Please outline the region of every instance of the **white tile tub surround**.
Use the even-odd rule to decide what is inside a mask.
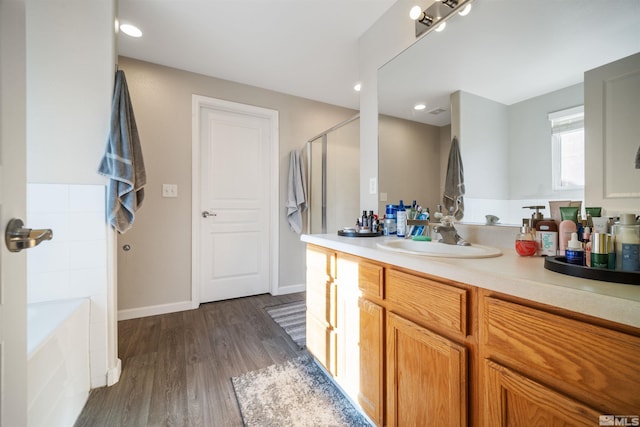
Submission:
[[[89,352],[90,330],[89,324],[90,302],[88,298],[74,299],[28,304],[28,371],[27,375],[28,411],[28,423],[29,427],[42,426],[68,426],[73,425],[88,398],[90,387],[90,357]]]
[[[105,219],[105,193],[107,188],[103,185],[47,184],[30,183],[27,187],[27,226],[31,228],[49,228],[53,230],[53,239],[45,242],[27,252],[28,303],[34,303],[79,298],[87,298],[91,299],[90,316],[90,324],[91,388],[105,386],[108,368],[107,353],[107,240],[108,226]]]

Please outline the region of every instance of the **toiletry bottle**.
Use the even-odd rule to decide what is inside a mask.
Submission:
[[[590,267],[591,263],[591,253],[592,249],[591,238],[591,229],[589,226],[585,226],[583,232],[582,239],[582,243],[585,254],[585,265]]]
[[[605,233],[594,233],[592,236],[591,246],[590,265],[593,268],[602,268],[606,269],[609,268],[609,247],[610,245],[609,240],[611,236]]]
[[[396,231],[399,238],[404,238],[406,233],[407,217],[407,213],[404,205],[402,200],[400,200],[396,215],[397,219]]]
[[[516,236],[515,247],[517,253],[521,256],[532,256],[536,254],[538,246],[530,230],[529,226],[524,225]]]
[[[621,214],[619,223],[613,226],[613,233],[615,241],[616,263],[616,270],[631,271],[640,271],[640,225],[636,221],[635,214]]]
[[[558,227],[554,220],[543,220],[536,223],[536,241],[538,245],[538,250],[537,255],[542,256],[553,256],[557,255],[558,245]]]
[[[565,252],[566,258],[567,263],[583,266],[585,262],[584,255],[584,250],[582,247],[582,242],[579,241],[577,232],[573,232],[569,241]]]
[[[565,252],[572,233],[577,233],[577,228],[576,223],[572,220],[563,220],[559,226],[559,233],[558,237],[559,241],[559,255],[565,255]]]

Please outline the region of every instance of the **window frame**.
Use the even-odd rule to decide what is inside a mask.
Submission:
[[[582,153],[584,165],[584,105],[578,106],[549,113],[548,117],[550,124],[552,159],[552,190],[555,192],[571,191],[584,189],[584,173],[583,175],[582,184],[575,185],[563,185],[562,176],[562,155],[561,151],[562,145],[562,137],[567,134],[581,130],[583,134],[583,148]]]

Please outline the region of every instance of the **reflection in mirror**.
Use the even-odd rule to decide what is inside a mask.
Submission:
[[[605,8],[600,0],[478,0],[469,16],[453,18],[443,33],[430,33],[381,68],[378,74],[379,113],[433,126],[438,134],[449,134],[448,141],[441,141],[438,178],[433,178],[428,185],[438,185],[438,193],[433,199],[424,201],[431,209],[441,202],[446,163],[441,162],[447,156],[451,138],[457,136],[460,143],[465,175],[465,222],[484,222],[487,214],[497,215],[501,224],[517,224],[531,214],[521,207],[536,204],[548,205],[548,200],[584,200],[584,189],[558,190],[553,188],[551,125],[548,114],[584,104],[584,72],[640,51],[640,3],[635,0],[608,2]],[[382,128],[384,121],[380,120],[379,188],[381,197],[385,191],[388,202],[407,196],[395,192],[399,182],[412,182],[419,173],[411,168],[386,167],[388,144],[398,144],[398,138],[390,137]],[[418,102],[428,106],[421,113],[412,109]],[[412,153],[403,153],[405,158],[413,158]],[[426,145],[432,144],[431,139],[425,136]]]
[[[442,158],[441,147],[447,145],[450,140],[449,126],[439,127],[389,116],[379,115],[379,122],[379,176],[386,178],[380,181],[378,213],[385,213],[386,204],[398,204],[400,199],[409,204],[414,200],[424,208],[429,208],[431,212],[439,202],[440,194],[440,171],[442,167]],[[448,155],[447,151],[444,156]]]
[[[335,234],[338,230],[355,224],[355,220],[359,215],[359,136],[360,132],[359,120],[357,116],[339,124],[309,140],[306,146],[308,169],[308,232],[312,234],[331,233]]]

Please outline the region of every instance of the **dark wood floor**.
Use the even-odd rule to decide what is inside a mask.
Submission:
[[[230,378],[234,376],[288,360],[303,353],[268,315],[263,308],[304,299],[304,293],[277,296],[263,295],[205,304],[196,310],[122,321],[118,323],[119,355],[123,365],[120,381],[113,386],[93,390],[75,426],[242,426],[241,419]]]

